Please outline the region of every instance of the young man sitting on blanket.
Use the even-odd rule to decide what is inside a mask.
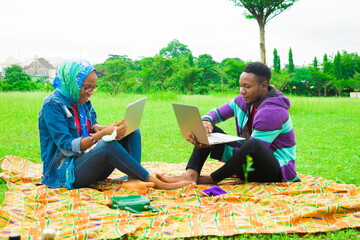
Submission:
[[[249,169],[247,181],[252,182],[288,182],[300,181],[299,177],[296,172],[295,163],[296,156],[295,147],[295,137],[292,122],[288,110],[290,107],[290,103],[289,99],[269,85],[271,76],[271,71],[266,65],[257,62],[246,65],[240,77],[240,94],[229,102],[210,111],[202,117],[202,121],[207,133],[218,132],[224,133],[216,124],[230,118],[234,117],[238,136],[246,137],[245,142],[236,142],[211,146],[205,145],[198,142],[193,134],[189,133],[188,141],[194,145],[194,149],[186,167],[186,171],[181,176],[167,176],[156,174],[159,179],[166,182],[175,182],[187,180],[199,184],[215,184],[232,175],[236,174],[238,178],[244,181],[245,179],[244,169]],[[209,154],[211,158],[225,162],[224,165],[209,175],[200,175],[203,166]],[[247,160],[247,156],[251,157],[252,161]]]

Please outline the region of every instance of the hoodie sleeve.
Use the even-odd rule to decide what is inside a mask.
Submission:
[[[214,124],[216,124],[224,121],[232,117],[234,117],[234,110],[232,107],[233,104],[234,106],[234,99],[229,102],[220,106],[220,107],[213,109],[207,113],[202,117],[202,120],[209,121]]]
[[[289,117],[286,109],[280,108],[275,109],[273,108],[265,108],[258,111],[255,116],[253,125],[253,129],[251,139],[256,139],[260,141],[270,150],[270,146],[273,142],[283,131],[283,125],[284,119],[287,119]]]

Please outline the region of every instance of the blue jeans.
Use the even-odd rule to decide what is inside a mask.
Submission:
[[[74,188],[88,187],[94,182],[104,180],[113,172],[115,168],[124,173],[136,179],[139,179],[143,181],[147,181],[150,175],[148,171],[141,166],[141,135],[139,129],[124,138],[118,141],[107,142],[100,140],[96,146],[89,152],[80,155],[75,158],[74,163],[75,182],[73,184]]]

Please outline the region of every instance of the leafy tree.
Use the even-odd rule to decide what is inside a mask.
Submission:
[[[283,91],[288,84],[288,83],[292,81],[295,75],[295,73],[290,73],[285,71],[281,71],[278,73],[276,73],[275,70],[272,74],[271,81],[270,83],[277,89],[281,91]]]
[[[110,60],[114,60],[121,59],[125,60],[128,64],[130,68],[130,69],[135,70],[135,67],[133,61],[126,55],[122,55],[111,54],[107,55],[109,56],[106,60],[106,61]]]
[[[152,73],[151,67],[148,66],[147,60],[145,57],[143,60],[142,58],[142,63],[141,80],[144,93],[150,91],[151,87]]]
[[[332,81],[332,83],[335,88],[337,92],[339,97],[340,97],[344,89],[348,84],[349,86],[349,80],[343,79],[333,78]]]
[[[117,59],[113,60],[107,60],[102,66],[104,71],[103,72],[103,76],[101,79],[101,81],[104,85],[109,93],[114,95],[118,93],[121,89],[121,84],[126,81],[126,79],[128,76],[130,72],[129,65],[124,59]]]
[[[317,72],[318,68],[318,61],[315,55],[313,62],[313,66],[314,70],[316,70]]]
[[[167,47],[161,49],[159,53],[159,55],[167,58],[177,57],[181,55],[187,55],[191,52],[188,47],[188,46],[181,43],[176,39],[173,39],[167,46]]]
[[[177,90],[179,90],[188,94],[192,93],[196,93],[200,89],[195,89],[194,86],[198,85],[200,78],[201,80],[202,68],[200,68],[195,64],[194,63],[191,67],[188,61],[184,61],[180,59],[179,63],[176,64],[176,68],[175,66],[173,66],[175,69],[173,74],[171,78],[172,83],[173,82],[172,86],[177,88]]]
[[[18,65],[12,65],[12,66],[5,68],[5,74],[10,74],[15,72],[20,73],[24,72],[23,71],[23,69]]]
[[[194,65],[194,59],[192,54],[191,51],[188,55],[188,60],[189,66],[193,67]]]
[[[1,89],[4,91],[27,91],[36,90],[38,87],[36,83],[32,81],[30,75],[23,71],[21,67],[17,65],[12,65],[12,66],[5,69],[6,74],[3,80],[1,85]]]
[[[239,86],[239,78],[241,74],[243,71],[243,69],[247,63],[240,59],[236,58],[226,58],[228,59],[224,59],[221,64],[224,65],[225,69],[224,70],[226,74],[226,78],[228,83],[228,88],[231,89],[237,89]]]
[[[244,8],[249,12],[244,14],[247,19],[254,19],[258,22],[260,33],[260,45],[261,59],[262,63],[266,64],[266,60],[265,37],[265,26],[267,22],[284,11],[291,7],[297,0],[254,0],[229,0],[235,3],[235,6],[239,6]]]
[[[308,68],[296,68],[295,71],[295,75],[291,82],[289,82],[285,88],[289,90],[290,93],[292,93],[292,91],[295,91],[297,95],[303,95],[307,93],[309,93],[309,89],[312,79],[312,77]]]
[[[341,62],[341,56],[339,52],[338,51],[334,58],[334,72],[333,70],[334,76],[338,79],[342,79],[342,75]]]
[[[358,92],[360,89],[360,73],[358,72],[356,72],[353,77],[354,78],[350,79],[350,85],[354,90],[354,91]]]
[[[227,80],[228,80],[226,72],[229,70],[229,66],[225,66],[221,64],[219,64],[215,66],[214,69],[216,72],[220,77],[220,91],[223,92],[227,85]]]
[[[356,72],[360,72],[360,58],[357,53],[349,53],[345,51],[342,52],[340,60],[342,78],[347,79],[351,79],[355,73]]]
[[[323,72],[325,73],[329,73],[330,71],[330,62],[329,62],[327,54],[325,52],[323,59]]]
[[[275,73],[279,73],[281,68],[280,61],[280,57],[277,52],[277,50],[278,49],[274,48],[273,53],[273,65],[274,71]]]
[[[215,67],[218,63],[217,62],[213,60],[212,56],[207,54],[203,54],[198,57],[197,63],[199,67],[203,69],[203,72],[202,77],[196,85],[197,89],[197,91],[203,93],[207,93],[212,87],[211,86],[215,84],[216,86],[217,82],[216,80],[217,76],[215,68]]]
[[[315,69],[311,69],[310,72],[312,76],[312,81],[314,89],[318,92],[318,96],[320,97],[321,95],[321,91],[324,87],[324,93],[326,97],[327,91],[326,89],[329,84],[331,84],[334,79],[332,75],[325,73],[322,72]]]
[[[288,71],[289,73],[293,73],[295,69],[295,67],[293,61],[292,49],[290,47],[289,52],[289,60]]]
[[[156,84],[159,83],[160,88],[162,92],[164,91],[165,87],[165,81],[170,78],[173,72],[171,59],[163,58],[165,57],[157,55],[154,57],[154,61],[152,65],[152,74],[154,75],[154,79]]]

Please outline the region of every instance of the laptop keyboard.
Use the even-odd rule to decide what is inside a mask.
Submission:
[[[209,137],[208,135],[208,141],[211,143],[228,142],[231,141],[239,141],[239,139],[237,137],[233,136],[220,133],[212,133]]]

